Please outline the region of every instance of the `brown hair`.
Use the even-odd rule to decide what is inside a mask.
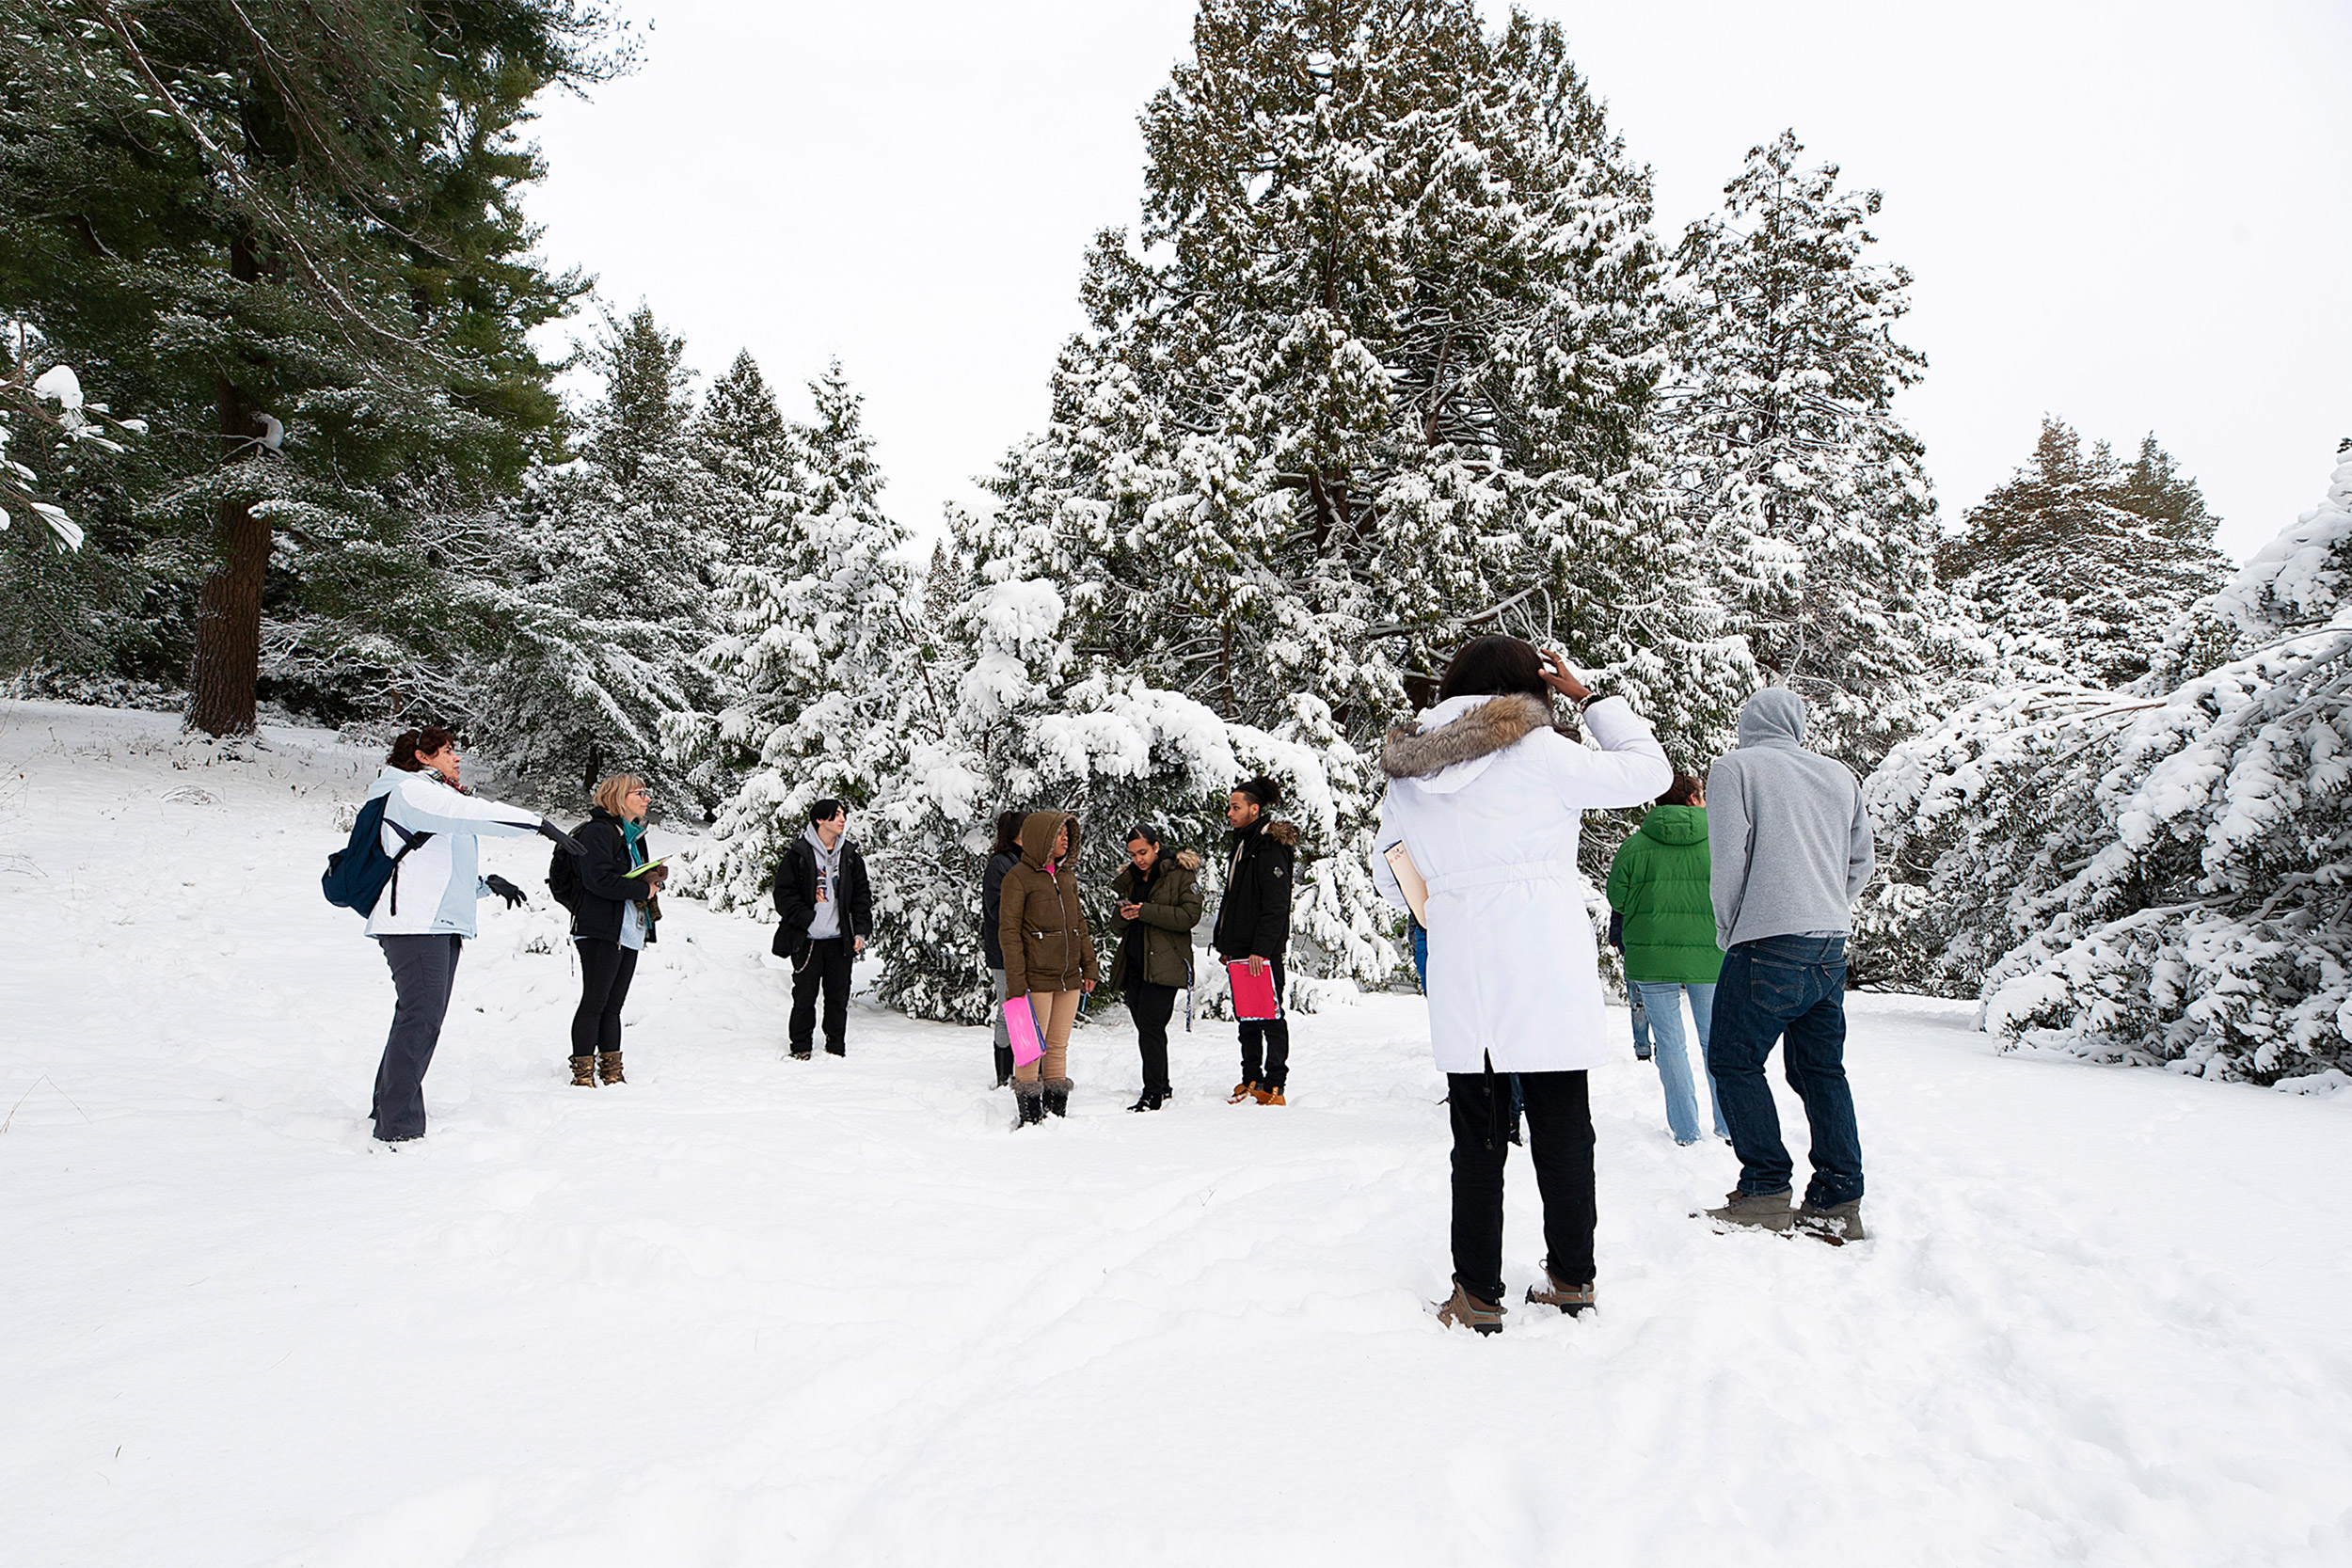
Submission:
[[[625,808],[628,795],[644,784],[643,777],[631,774],[616,774],[608,777],[598,784],[592,796],[592,803],[617,817],[626,817],[628,814]]]
[[[393,741],[388,760],[389,766],[407,771],[422,771],[425,766],[419,760],[421,755],[434,755],[455,744],[457,737],[452,730],[440,725],[429,725],[420,729],[402,732]]]
[[[1673,777],[1668,789],[1656,800],[1657,805],[1692,805],[1702,792],[1702,780],[1689,773],[1677,772]]]

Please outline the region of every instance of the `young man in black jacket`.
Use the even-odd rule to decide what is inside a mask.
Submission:
[[[846,1056],[846,1025],[852,963],[873,930],[871,891],[862,855],[847,838],[847,810],[840,800],[827,798],[812,805],[809,827],[787,847],[775,876],[773,898],[781,918],[771,951],[793,963],[793,999],[788,1026],[790,1054],[803,1061],[812,1057],[818,991],[823,990],[826,1053]]]
[[[1281,791],[1275,782],[1261,775],[1245,781],[1230,792],[1228,816],[1232,847],[1223,898],[1211,942],[1224,962],[1246,961],[1253,974],[1271,967],[1278,1006],[1285,982],[1283,961],[1288,936],[1298,828],[1286,821],[1266,819],[1264,812],[1281,802]],[[1289,1046],[1286,1018],[1240,1022],[1241,1078],[1228,1102],[1283,1105]]]

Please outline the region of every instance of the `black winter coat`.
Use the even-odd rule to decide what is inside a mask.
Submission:
[[[618,942],[624,903],[634,902],[650,906],[653,895],[644,879],[628,879],[631,862],[621,819],[602,807],[594,807],[588,818],[572,832],[582,851],[574,861],[579,895],[571,924],[573,937]],[[658,939],[657,924],[649,920],[644,937],[648,946]],[[641,835],[640,845],[649,862],[654,857],[648,840]]]
[[[980,935],[985,966],[993,971],[1005,968],[999,931],[1001,888],[1006,874],[1021,862],[1019,852],[1009,851],[991,856],[983,874]]]
[[[771,949],[775,955],[799,964],[809,947],[808,930],[816,911],[818,869],[816,852],[803,834],[795,837],[779,864],[773,885],[773,901],[782,919]],[[853,842],[845,839],[841,847],[838,892],[841,905],[842,935],[869,939],[873,933],[872,898],[865,861]]]
[[[1256,955],[1271,959],[1283,957],[1289,936],[1295,848],[1301,834],[1294,823],[1262,818],[1230,835],[1232,845],[1225,890],[1212,939],[1213,947],[1228,962]]]

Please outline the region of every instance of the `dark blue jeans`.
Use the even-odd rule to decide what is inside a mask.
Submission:
[[[1785,1037],[1784,1072],[1803,1101],[1810,1126],[1812,1176],[1804,1200],[1815,1207],[1829,1207],[1862,1197],[1864,1183],[1857,1121],[1843,1065],[1845,936],[1825,937],[1778,936],[1738,944],[1729,950],[1718,983],[1706,1058],[1742,1171],[1738,1187],[1744,1194],[1772,1194],[1790,1189],[1793,1164],[1785,1144],[1764,1067],[1774,1044]]]

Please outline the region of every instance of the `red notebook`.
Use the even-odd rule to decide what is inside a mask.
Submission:
[[[1227,964],[1236,1020],[1248,1021],[1271,1020],[1279,1016],[1279,1006],[1275,992],[1273,966],[1269,963],[1253,975],[1248,960],[1234,960]]]

